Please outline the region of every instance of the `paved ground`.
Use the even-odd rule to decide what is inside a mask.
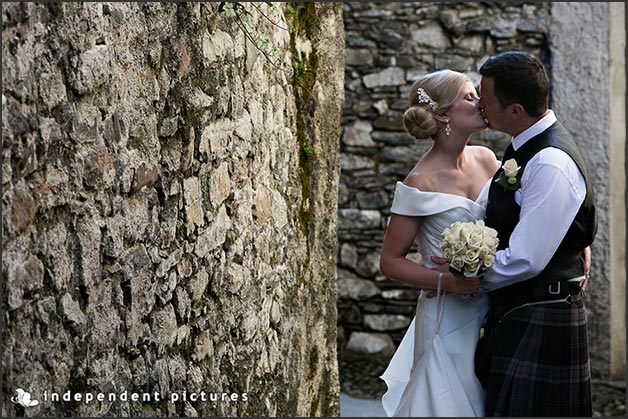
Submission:
[[[340,409],[341,417],[387,417],[382,406],[380,399],[374,400],[354,398],[344,393],[341,393],[340,398]]]
[[[381,404],[381,396],[386,392],[386,385],[379,377],[384,371],[387,365],[386,361],[371,357],[367,358],[353,355],[344,354],[339,357],[340,384],[341,386],[340,407],[342,417],[386,417],[385,413]],[[594,417],[626,417],[626,381],[609,381],[594,379],[592,383],[592,394],[594,409]]]

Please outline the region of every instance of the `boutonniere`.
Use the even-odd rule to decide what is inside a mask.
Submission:
[[[523,171],[514,158],[509,160],[505,161],[502,167],[502,171],[499,176],[496,180],[496,182],[506,189],[512,191],[517,191],[521,186],[520,182]]]

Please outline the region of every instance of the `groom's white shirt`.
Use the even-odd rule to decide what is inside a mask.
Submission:
[[[524,170],[521,180],[521,188],[515,192],[515,200],[521,208],[520,219],[511,235],[508,247],[495,253],[495,263],[481,281],[480,293],[500,288],[537,276],[547,265],[563,239],[586,196],[586,185],[583,177],[574,161],[564,151],[551,147],[542,150],[530,159]],[[523,132],[512,139],[513,148],[517,150],[530,139],[544,131],[558,120],[551,109],[547,115]]]

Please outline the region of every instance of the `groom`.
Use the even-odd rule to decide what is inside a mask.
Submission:
[[[503,319],[496,329],[487,388],[486,416],[592,416],[586,319],[580,282],[584,280],[585,268],[582,253],[593,241],[597,228],[593,193],[583,158],[577,145],[547,106],[549,83],[545,69],[539,60],[529,54],[521,52],[507,52],[490,58],[480,67],[481,81],[479,106],[490,128],[513,136],[502,162],[515,159],[497,172],[491,185],[485,223],[496,230],[500,241],[494,264],[481,282],[481,292],[490,292],[493,324]]]

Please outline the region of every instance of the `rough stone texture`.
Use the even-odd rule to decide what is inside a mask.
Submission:
[[[552,87],[549,106],[581,145],[590,168],[600,216],[600,228],[593,249],[592,279],[587,296],[592,372],[594,377],[609,378],[610,352],[610,266],[609,183],[609,77],[608,3],[436,3],[432,2],[361,4],[353,2],[344,4],[344,17],[347,34],[347,58],[343,134],[341,138],[342,166],[339,191],[339,308],[339,352],[344,350],[353,333],[372,331],[369,314],[413,316],[418,290],[384,278],[372,262],[378,259],[396,182],[402,180],[430,146],[430,141],[418,142],[404,132],[401,116],[407,107],[407,90],[413,81],[423,74],[446,67],[467,73],[478,84],[480,79],[477,69],[490,55],[509,50],[525,50],[539,57],[550,71]],[[488,130],[472,136],[471,143],[489,146],[500,158],[509,141],[508,135]],[[405,329],[387,331],[397,345],[401,341]],[[354,292],[344,291],[350,283]]]
[[[336,351],[336,214],[340,165],[338,142],[344,85],[344,38],[340,4],[309,4],[296,13],[289,4],[279,5],[290,31],[273,25],[247,3],[256,27],[278,47],[277,57],[291,67],[298,44],[310,47],[299,55],[318,64],[309,75],[311,91],[305,92],[289,74],[272,66],[246,37],[234,18],[219,10],[219,3],[3,3],[3,183],[3,416],[333,416],[339,414]],[[43,391],[62,393],[159,393],[159,402],[53,402],[43,400]],[[184,391],[240,397],[239,401],[181,400],[170,404],[170,396]],[[19,386],[32,393],[41,404],[25,409],[9,401]],[[300,140],[305,130],[312,153],[305,161]]]

